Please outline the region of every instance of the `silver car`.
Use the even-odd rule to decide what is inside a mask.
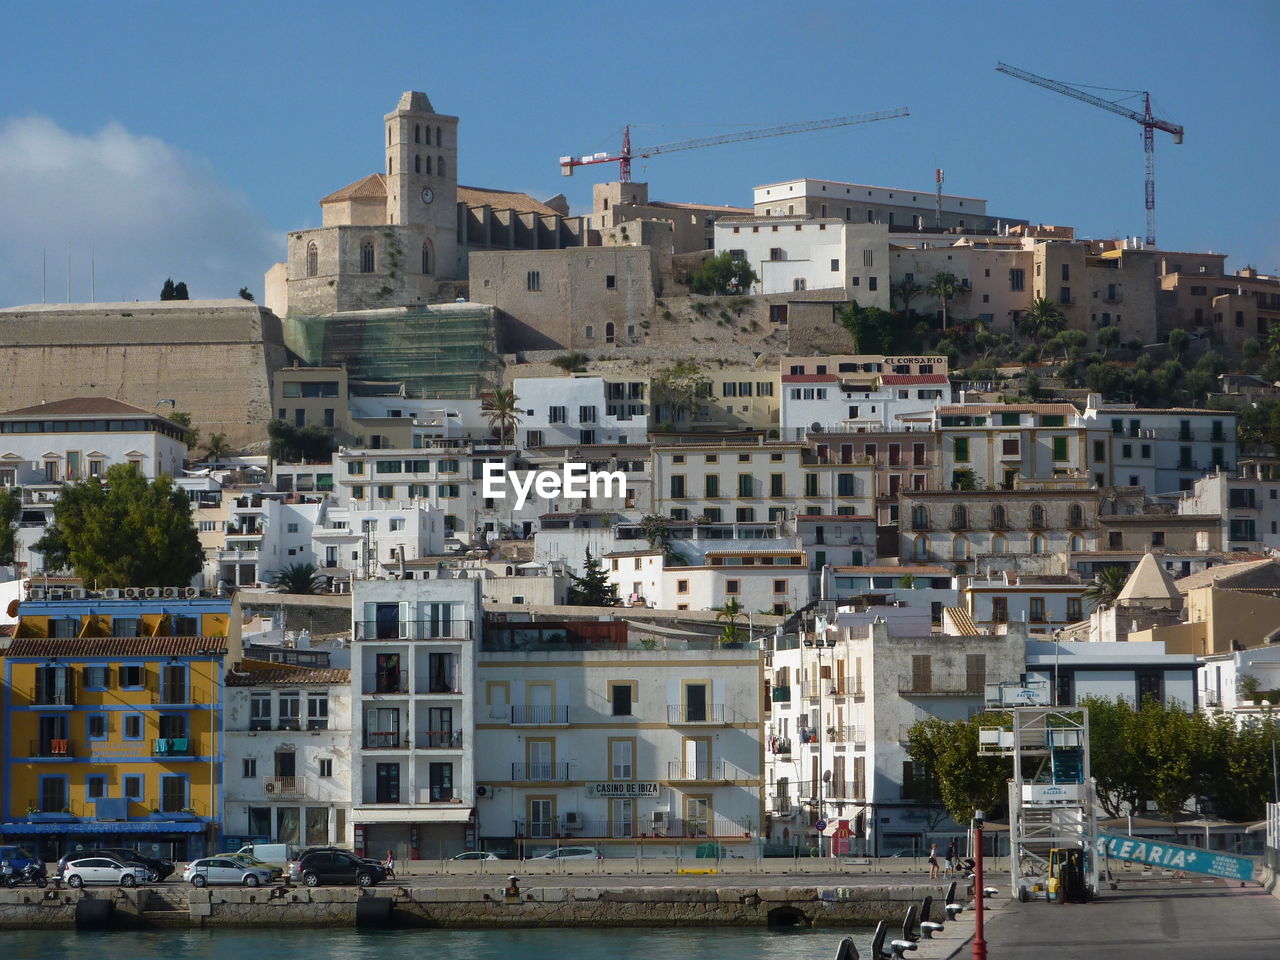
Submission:
[[[87,884],[111,884],[126,887],[133,887],[148,880],[148,869],[144,866],[129,866],[115,860],[102,857],[91,857],[67,862],[61,877],[72,888],[79,888]]]
[[[269,868],[252,866],[227,857],[201,858],[190,862],[184,871],[183,879],[199,889],[209,884],[233,884],[254,887],[270,883],[272,879],[272,872]]]

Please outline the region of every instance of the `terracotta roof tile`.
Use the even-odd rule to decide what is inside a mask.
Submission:
[[[838,378],[834,375],[828,374],[786,374],[781,377],[782,383],[803,383],[836,382]]]
[[[322,204],[352,200],[385,200],[387,196],[386,179],[383,174],[375,173],[352,183],[322,198],[318,201]]]
[[[534,213],[546,215],[559,215],[559,211],[525,193],[485,188],[478,188],[459,185],[457,189],[457,199],[469,207],[488,206],[496,210],[510,210],[520,213]]]
[[[882,382],[887,385],[903,386],[908,385],[945,384],[949,382],[948,376],[940,374],[920,374],[912,375],[888,374],[882,376]]]
[[[227,637],[79,637],[75,638],[16,638],[3,654],[8,657],[147,657],[196,656],[212,652],[220,656],[226,649]]]
[[[345,669],[327,668],[312,668],[277,664],[256,668],[255,664],[263,661],[248,661],[235,664],[226,677],[226,685],[240,687],[280,684],[319,685],[348,684],[350,680],[350,671]]]
[[[105,397],[82,397],[64,399],[8,411],[0,414],[0,417],[47,416],[119,415],[123,414],[135,417],[140,415],[149,416],[154,415],[152,411],[116,399]]]

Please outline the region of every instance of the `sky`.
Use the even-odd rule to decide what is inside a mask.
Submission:
[[[988,213],[1075,226],[1082,237],[1144,235],[1142,127],[1129,120],[994,71],[998,60],[1068,83],[1151,90],[1157,112],[1187,128],[1183,146],[1156,133],[1158,236],[1162,249],[1227,251],[1229,270],[1248,265],[1280,275],[1280,124],[1276,123],[1280,2],[928,2],[632,2],[338,3],[325,0],[192,3],[66,0],[8,8],[3,17],[8,41],[0,66],[0,307],[68,298],[105,301],[156,297],[166,276],[186,281],[195,298],[229,297],[245,286],[261,297],[263,272],[283,256],[285,231],[320,224],[319,197],[382,168],[382,119],[406,88],[426,91],[438,111],[458,116],[462,184],[526,191],[542,199],[564,192],[576,213],[589,210],[591,184],[617,178],[616,165],[589,166],[563,179],[558,157],[616,150],[627,122],[636,146],[905,106],[907,118],[670,154],[636,162],[632,173],[657,199],[746,206],[755,185],[807,176],[929,191],[935,166],[946,169],[945,191],[988,199]]]

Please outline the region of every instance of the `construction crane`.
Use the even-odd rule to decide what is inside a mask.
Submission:
[[[565,156],[560,158],[562,176],[572,176],[575,167],[616,162],[620,164],[619,177],[621,182],[631,182],[631,161],[635,157],[647,158],[655,155],[737,142],[774,137],[903,117],[910,115],[906,106],[895,109],[872,113],[838,117],[822,120],[794,122],[778,126],[710,137],[685,140],[644,148],[632,149],[629,124],[624,129],[621,148],[617,155],[602,153],[580,157]]]
[[[1143,97],[1144,109],[1141,113],[1130,109],[1117,102],[1108,100],[1062,82],[1048,79],[1001,62],[995,68],[1000,72],[1121,115],[1142,125],[1145,157],[1146,244],[1151,247],[1156,246],[1155,225],[1155,209],[1154,131],[1158,129],[1173,135],[1175,145],[1183,143],[1184,127],[1156,117],[1152,114],[1150,92],[1116,90],[1130,95],[1139,94]]]

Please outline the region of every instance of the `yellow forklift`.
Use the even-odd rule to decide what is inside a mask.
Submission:
[[[1047,902],[1068,903],[1087,903],[1090,898],[1090,892],[1086,880],[1088,875],[1087,852],[1079,847],[1050,849],[1046,897]]]

